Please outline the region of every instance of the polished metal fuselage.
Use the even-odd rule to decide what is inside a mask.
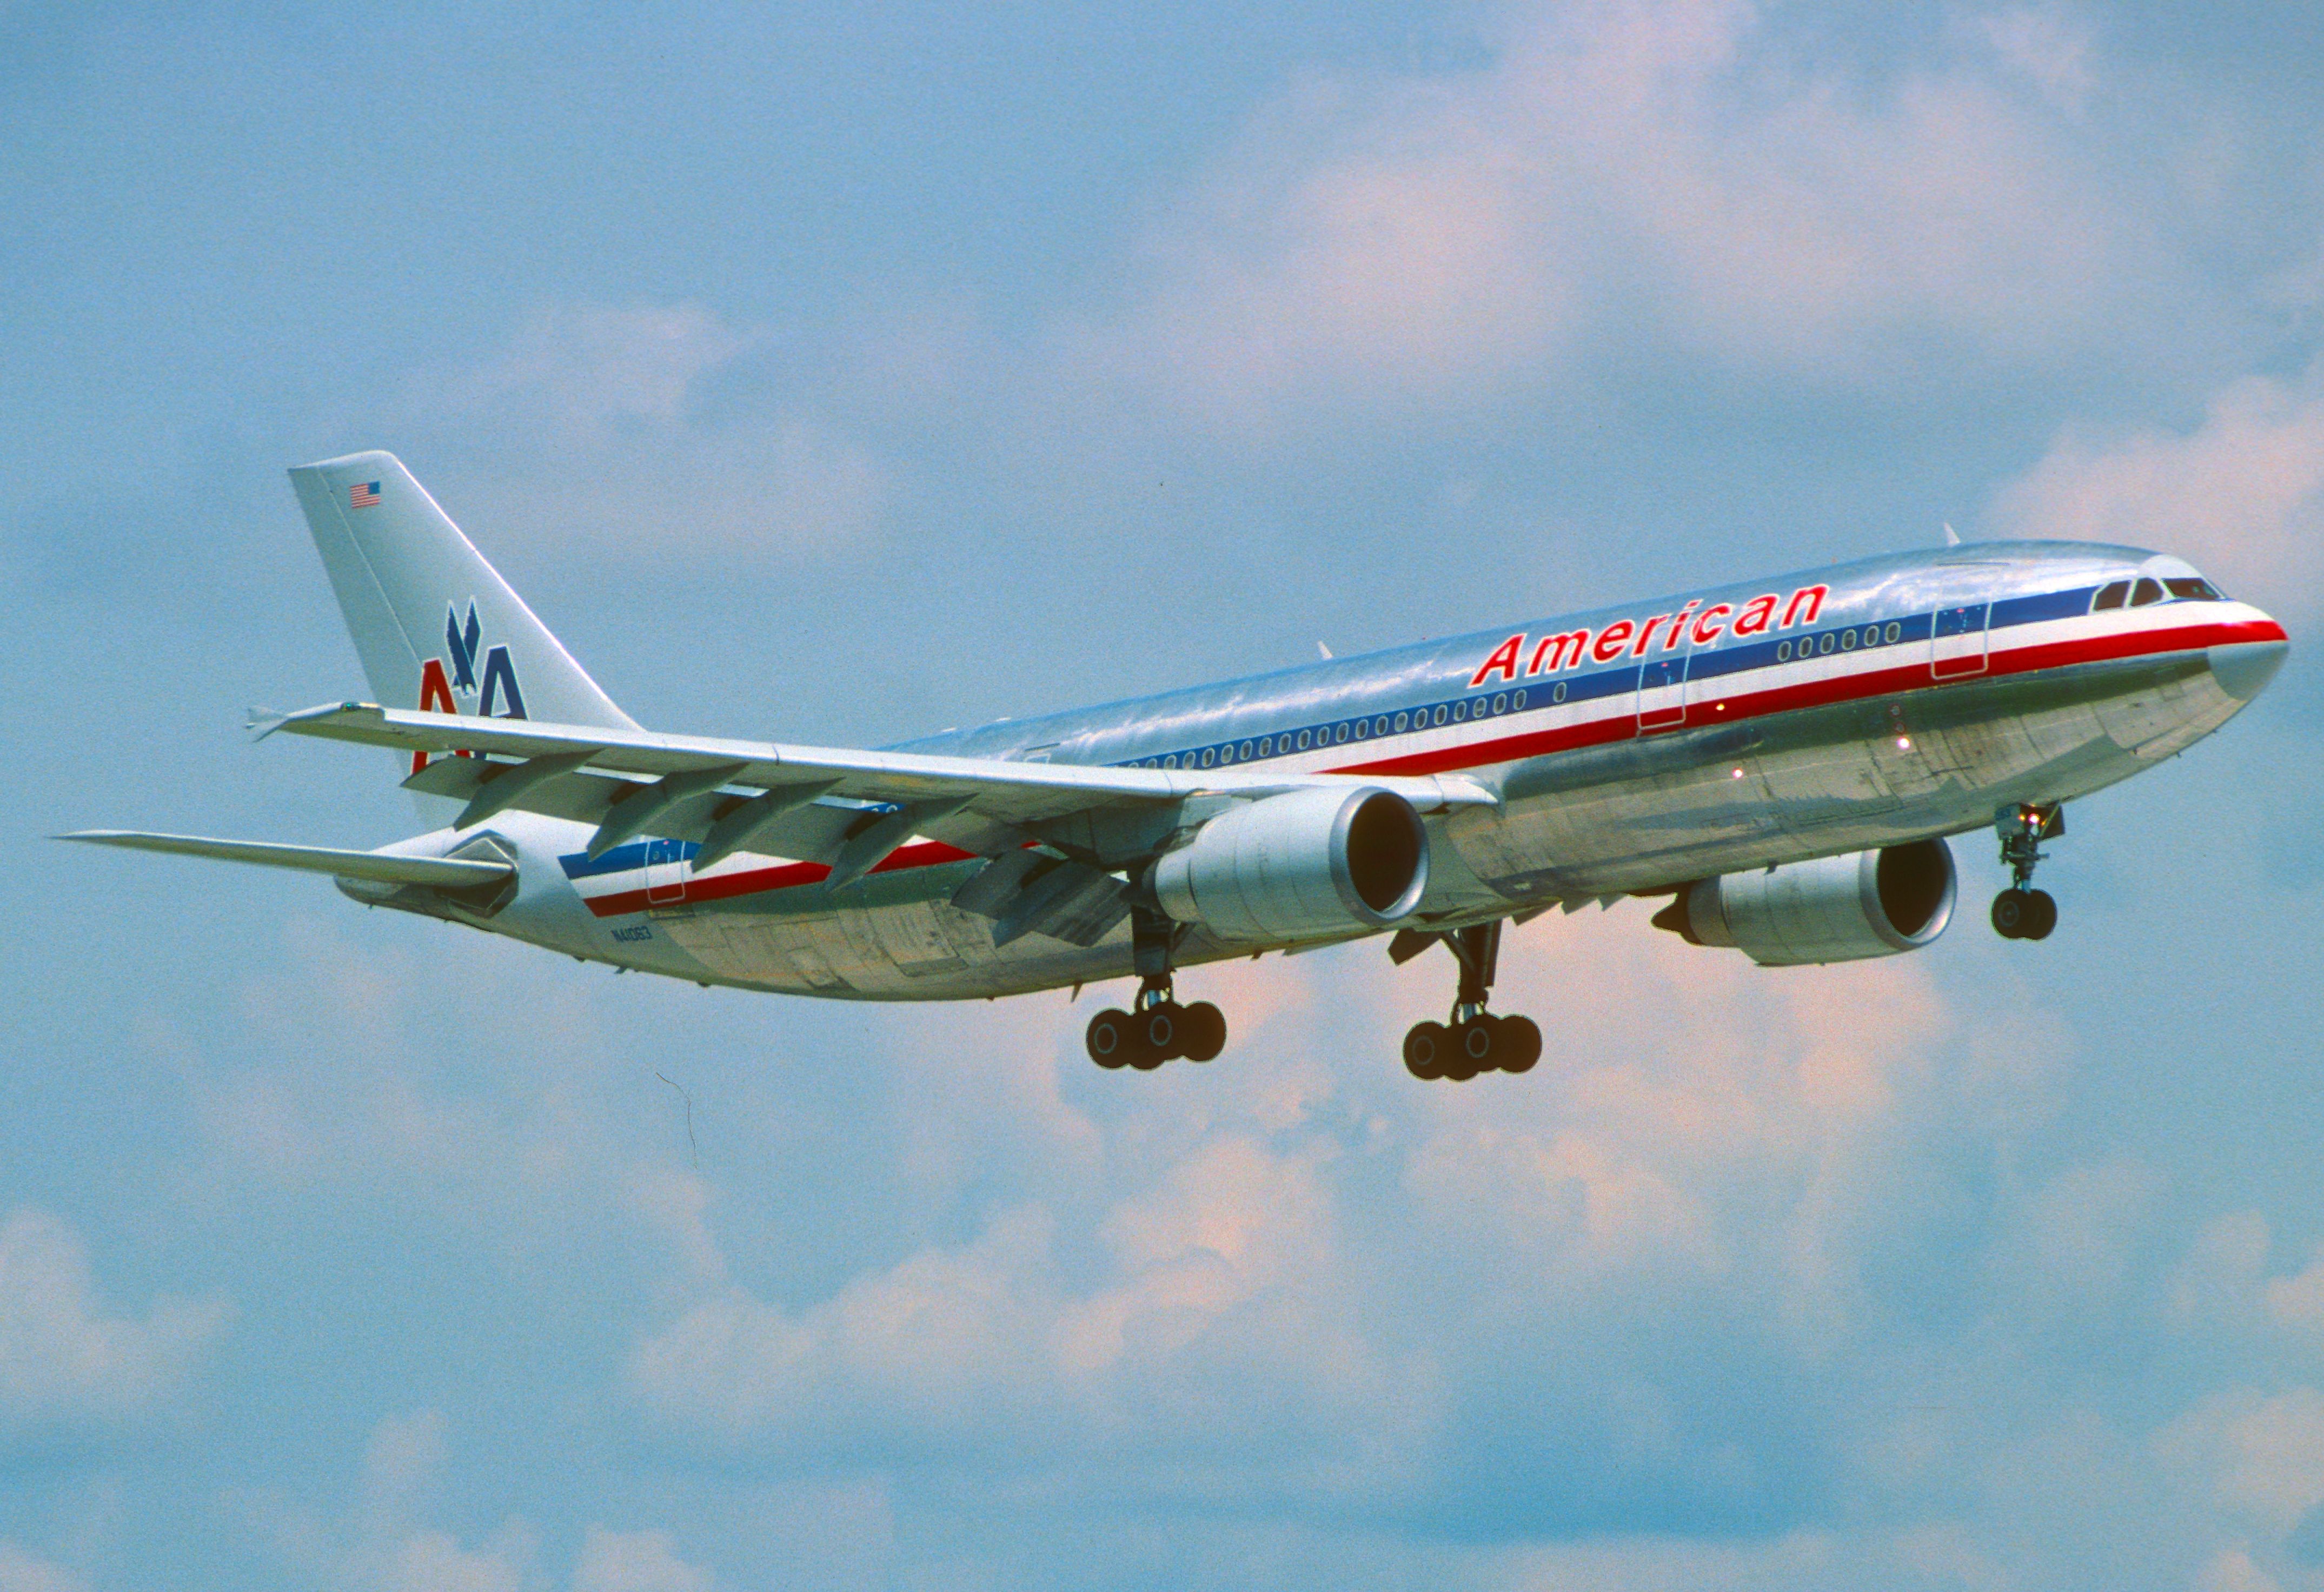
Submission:
[[[2113,583],[2194,575],[2177,560],[2127,547],[2004,542],[1896,556],[1431,643],[1150,698],[929,737],[903,749],[997,758],[1211,768],[1260,761],[1285,771],[1462,774],[1499,800],[1430,819],[1429,884],[1412,923],[1452,927],[1796,860],[1990,828],[2002,804],[2070,801],[2152,766],[2219,727],[2264,683],[2285,646],[2280,627],[2250,606],[2207,597],[2093,609],[2092,595]],[[643,889],[590,900],[567,875],[587,830],[550,818],[512,814],[498,827],[522,856],[520,896],[486,927],[584,957],[704,982],[843,998],[970,999],[1129,976],[1128,927],[1089,949],[1035,934],[996,948],[989,921],[948,904],[982,860],[942,857],[880,872],[835,892],[815,884],[689,901],[687,860],[673,844]],[[1326,941],[1257,944],[1217,939],[1196,926],[1178,951],[1180,965]],[[1102,852],[1104,834],[1059,837]]]

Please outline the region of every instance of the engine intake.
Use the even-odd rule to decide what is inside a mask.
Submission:
[[[1820,964],[1898,954],[1931,944],[1947,927],[1956,900],[1957,882],[1950,847],[1939,838],[1903,845],[1697,881],[1683,888],[1675,901],[1655,916],[1655,926],[1679,933],[1692,944],[1737,948],[1763,966]]]
[[[1154,866],[1152,883],[1164,911],[1177,921],[1197,922],[1222,938],[1244,940],[1295,939],[1392,924],[1416,908],[1426,886],[1428,855],[1426,830],[1408,801],[1378,787],[1300,790],[1237,806],[1203,823],[1188,844],[1162,856]]]

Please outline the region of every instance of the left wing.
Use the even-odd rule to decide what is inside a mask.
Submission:
[[[513,863],[216,838],[142,831],[86,830],[52,837],[60,839],[161,853],[196,856],[321,874],[390,885],[415,885],[444,889],[472,889],[501,884],[515,873]]]

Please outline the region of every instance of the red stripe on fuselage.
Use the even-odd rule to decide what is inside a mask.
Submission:
[[[2285,633],[2271,620],[2181,626],[2167,631],[2145,631],[2040,643],[1990,653],[1986,669],[1977,673],[1935,679],[1925,650],[1914,662],[1688,702],[1685,721],[1645,734],[1709,727],[1855,700],[2088,663],[2196,650],[2216,644],[2285,640]],[[1634,709],[1605,718],[1354,765],[1333,772],[1416,776],[1452,772],[1640,737]]]
[[[655,907],[687,905],[819,883],[830,876],[829,865],[802,860],[758,868],[687,877],[682,895],[651,902]],[[925,841],[900,847],[870,871],[874,875],[906,869],[939,865],[969,859],[977,855],[937,841]],[[585,898],[593,915],[603,917],[648,911],[648,890],[641,888]]]
[[[2087,663],[2198,650],[2211,645],[2284,641],[2287,634],[2272,620],[2205,624],[2045,643],[1990,652],[1985,671],[1958,677],[1934,678],[1927,652],[1914,644],[1918,661],[1829,679],[1774,687],[1688,703],[1685,721],[1668,729],[1696,729],[1863,699],[1927,690]],[[1323,771],[1328,773],[1418,775],[1449,773],[1640,737],[1633,692],[1631,711],[1585,722]],[[655,905],[689,904],[820,883],[832,870],[821,862],[791,862],[768,867],[688,878],[683,897]],[[872,870],[875,874],[965,861],[975,855],[937,841],[926,841],[900,847]],[[586,899],[594,916],[622,915],[649,910],[648,893],[643,888]]]

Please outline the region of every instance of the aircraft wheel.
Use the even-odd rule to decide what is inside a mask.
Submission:
[[[1409,1072],[1416,1078],[1432,1080],[1443,1076],[1443,1066],[1451,1050],[1448,1032],[1443,1025],[1431,1021],[1416,1024],[1407,1032],[1403,1043],[1404,1060]]]
[[[1467,1082],[1492,1067],[1492,1020],[1489,1017],[1458,1023],[1448,1029],[1441,1076],[1452,1082]]]
[[[1119,1069],[1130,1060],[1134,1037],[1130,1015],[1115,1008],[1100,1011],[1092,1020],[1085,1032],[1085,1042],[1089,1056],[1100,1068]]]
[[[1521,1014],[1499,1018],[1494,1043],[1494,1063],[1503,1073],[1520,1074],[1530,1070],[1539,1059],[1544,1045],[1537,1024]]]
[[[1228,1035],[1228,1025],[1222,1012],[1213,1003],[1198,1002],[1185,1008],[1179,1016],[1183,1038],[1181,1053],[1188,1060],[1198,1063],[1210,1061],[1222,1052]]]
[[[2022,938],[2036,941],[2046,939],[2055,928],[2058,918],[2058,909],[2054,900],[2048,893],[2036,889],[2027,893],[2031,910],[2025,925],[2020,931]]]
[[[2012,888],[1997,893],[1992,904],[1990,918],[1994,929],[2002,938],[2014,939],[2026,937],[2035,909],[2031,905],[2033,893]]]
[[[1157,1065],[1183,1052],[1185,1032],[1182,1010],[1173,1002],[1163,1002],[1138,1013],[1133,1020],[1140,1049],[1154,1055]]]

